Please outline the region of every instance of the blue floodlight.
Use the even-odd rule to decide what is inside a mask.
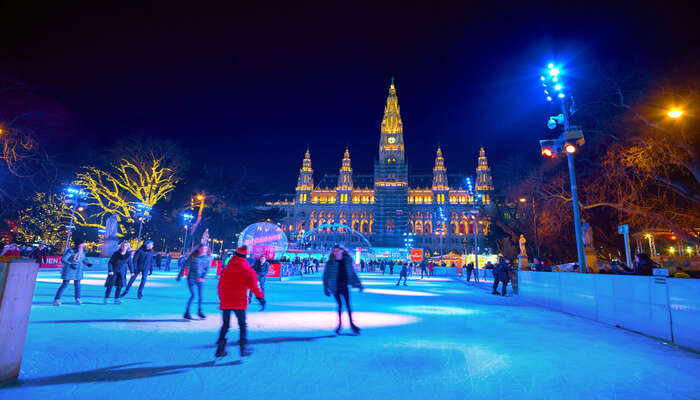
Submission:
[[[564,93],[559,93],[558,97],[562,99],[565,97]]]
[[[558,91],[562,89],[562,85],[560,84],[558,84],[554,86],[554,89]]]
[[[545,81],[546,78],[543,76],[539,77],[541,78],[541,81]]]
[[[551,103],[552,100],[551,96],[547,96],[547,101],[550,101]]]
[[[560,72],[559,68],[556,68],[550,67],[549,74],[551,76],[556,78],[556,77]]]
[[[548,66],[549,69],[554,68],[554,64],[553,63],[549,63]]]
[[[556,77],[555,77],[551,80],[554,82],[558,82],[558,78]]]

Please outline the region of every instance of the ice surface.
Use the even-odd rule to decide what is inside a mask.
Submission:
[[[157,272],[149,278],[143,300],[137,300],[135,286],[121,305],[102,305],[104,275],[89,273],[90,285],[83,285],[83,306],[73,305],[73,287],[65,289],[62,307],[51,306],[58,280],[57,272],[41,272],[36,289],[19,382],[0,389],[0,399],[96,399],[100,400],[185,399],[571,399],[700,399],[700,356],[653,339],[583,319],[523,303],[516,297],[503,298],[450,279],[409,279],[408,286],[392,287],[399,275],[360,274],[369,288],[363,293],[351,292],[357,325],[363,328],[361,336],[335,335],[334,299],[324,297],[318,275],[293,282],[267,282],[268,311],[260,312],[255,300],[249,313],[250,337],[255,354],[241,360],[233,346],[229,346],[229,356],[212,365],[214,346],[220,322],[214,277],[207,280],[204,288],[206,321],[187,321],[180,319],[189,293],[184,282],[176,282],[174,273]],[[238,332],[234,321],[228,340],[235,343]]]

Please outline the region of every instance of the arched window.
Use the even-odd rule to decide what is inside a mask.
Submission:
[[[416,221],[415,224],[415,233],[423,233],[423,225],[421,221]]]
[[[432,222],[430,221],[426,221],[423,227],[424,233],[432,234],[433,232]]]

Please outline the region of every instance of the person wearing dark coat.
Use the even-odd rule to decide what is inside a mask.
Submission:
[[[202,308],[202,290],[206,274],[213,260],[209,254],[209,248],[204,244],[198,244],[181,267],[176,280],[179,281],[184,273],[185,266],[187,269],[187,282],[190,293],[190,296],[187,302],[186,311],[182,317],[186,319],[191,320],[190,310],[191,304],[195,296],[195,287],[197,288],[198,298],[198,314],[201,319],[207,318],[203,313]]]
[[[492,294],[499,295],[498,290],[498,285],[500,281],[502,284],[502,288],[501,295],[506,296],[507,292],[507,285],[510,278],[510,266],[502,256],[498,263],[494,266],[493,271],[494,278],[493,289]]]
[[[119,244],[118,250],[113,253],[108,262],[108,275],[105,284],[106,289],[104,299],[104,304],[107,304],[111,292],[114,287],[116,287],[114,299],[114,304],[122,304],[119,298],[122,287],[126,285],[127,281],[127,272],[131,262],[131,253],[130,244],[126,241]]]
[[[466,266],[467,278],[467,282],[469,282],[472,274],[474,271],[474,264],[473,262],[469,262]],[[478,275],[474,274],[475,280],[477,283],[478,281]]]
[[[230,326],[231,312],[235,314],[239,327],[239,344],[241,356],[248,356],[252,354],[252,350],[247,345],[247,334],[246,311],[248,306],[247,295],[248,290],[253,292],[261,305],[261,309],[264,310],[266,302],[264,295],[257,282],[257,275],[246,260],[247,246],[244,245],[238,248],[221,274],[218,283],[218,293],[223,322],[217,342],[216,357],[222,357],[226,355],[226,335]]]
[[[335,244],[324,269],[323,276],[324,293],[328,296],[333,294],[338,305],[338,326],[335,331],[337,335],[341,329],[342,301],[340,296],[344,297],[347,310],[350,322],[351,328],[355,334],[360,334],[360,329],[353,323],[348,285],[358,288],[362,291],[363,287],[353,267],[353,260],[348,250],[341,245]]]
[[[154,258],[155,264],[155,266],[159,269],[157,270],[161,270],[162,266],[162,252],[161,254],[160,252],[156,254]]]
[[[143,291],[149,271],[152,270],[154,261],[153,248],[153,241],[147,241],[134,253],[132,263],[132,274],[124,292],[120,297],[125,297],[126,295],[137,278],[140,273],[141,276],[141,282],[140,282],[137,294],[138,299],[143,298]]]
[[[80,282],[83,278],[83,265],[91,268],[92,264],[85,255],[84,244],[82,240],[76,238],[74,247],[67,249],[62,258],[61,261],[63,265],[61,276],[63,282],[59,288],[55,296],[54,303],[55,307],[61,305],[60,297],[61,298],[63,291],[67,286],[71,279],[74,281],[75,289],[75,301],[77,305],[82,304],[81,298],[81,289]]]
[[[633,275],[644,275],[649,276],[653,275],[653,269],[657,267],[657,265],[646,253],[640,253],[635,256],[634,265],[632,272]]]
[[[165,271],[170,271],[170,264],[172,260],[172,255],[169,253],[168,253],[165,260]]]
[[[399,286],[400,283],[403,278],[404,283],[404,287],[405,285],[406,287],[407,283],[408,268],[405,262],[401,266],[399,279],[396,285],[397,286]]]
[[[34,259],[39,264],[46,263],[47,250],[44,244],[40,244],[37,248],[32,251],[29,256]]]
[[[264,255],[257,259],[254,263],[252,268],[255,271],[258,278],[258,282],[259,286],[264,293],[265,291],[265,287],[266,277],[268,273],[269,269],[269,262],[266,261],[266,257]],[[250,292],[248,300],[249,304],[252,302],[253,292]]]

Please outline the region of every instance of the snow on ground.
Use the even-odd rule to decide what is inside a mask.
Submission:
[[[213,365],[214,344],[220,323],[215,278],[210,278],[205,285],[205,321],[187,321],[180,319],[189,293],[184,282],[176,282],[174,273],[157,272],[149,278],[143,300],[137,300],[135,287],[121,305],[102,305],[104,274],[89,274],[83,288],[83,306],[73,305],[73,287],[66,288],[61,308],[50,305],[57,288],[58,272],[41,272],[38,280],[19,381],[0,389],[0,399],[97,399],[102,400],[254,398],[261,399],[700,399],[700,356],[653,339],[583,319],[522,303],[517,297],[503,298],[450,279],[410,279],[408,286],[393,287],[397,275],[361,274],[368,290],[351,293],[357,324],[363,328],[361,336],[335,335],[335,301],[323,295],[318,274],[300,281],[267,283],[268,310],[261,312],[255,302],[249,313],[250,339],[256,353],[241,360],[234,346],[229,347],[230,355]],[[228,341],[236,342],[238,332],[234,320]]]

